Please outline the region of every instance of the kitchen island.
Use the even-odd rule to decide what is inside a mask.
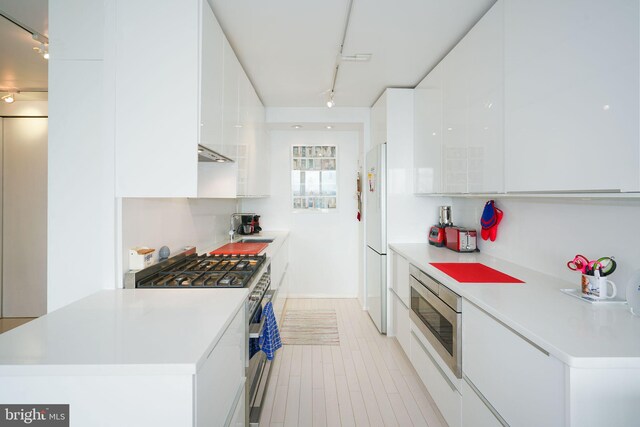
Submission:
[[[246,339],[246,313],[247,289],[189,289],[137,290],[105,290],[55,311],[0,336],[0,404],[70,404],[71,425],[86,426],[134,425],[139,426],[175,426],[216,425],[244,413],[244,377],[247,358]]]
[[[640,416],[640,318],[632,315],[625,303],[588,303],[565,294],[559,289],[578,288],[579,275],[572,283],[502,260],[479,253],[459,253],[423,244],[391,244],[390,248],[395,259],[391,280],[402,281],[391,285],[400,287],[399,295],[411,294],[411,286],[404,282],[409,280],[409,265],[413,265],[433,279],[462,297],[461,328],[462,378],[454,376],[415,322],[416,317],[409,318],[414,303],[412,294],[408,306],[399,304],[392,289],[391,295],[399,325],[394,332],[400,340],[411,343],[404,346],[416,368],[450,425],[475,426],[496,425],[594,426],[604,425],[619,426],[634,425]],[[525,283],[460,283],[431,263],[480,263],[520,280]]]

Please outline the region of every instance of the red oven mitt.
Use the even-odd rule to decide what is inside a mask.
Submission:
[[[498,226],[502,219],[503,215],[503,211],[497,208],[494,200],[489,200],[485,205],[482,216],[480,221],[482,229],[481,232],[481,236],[484,240],[488,240],[495,241],[497,236]]]

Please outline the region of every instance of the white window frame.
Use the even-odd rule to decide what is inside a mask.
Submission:
[[[333,144],[292,144],[290,151],[289,171],[290,189],[290,207],[294,213],[336,213],[339,209],[339,164],[338,160],[339,156],[339,150],[337,145]],[[336,194],[329,196],[294,196],[293,179],[293,170],[305,171],[308,169],[294,169],[294,159],[306,160],[311,159],[331,159],[335,161],[336,183]],[[319,208],[315,207],[311,208],[307,207],[295,207],[295,199],[299,199],[302,198],[306,200],[310,198],[318,199],[321,198],[325,199],[334,198],[337,206],[333,208]],[[294,152],[296,148],[299,150],[303,147],[324,147],[330,147],[335,152],[335,156],[328,157],[302,156],[298,155],[294,157]],[[332,170],[330,169],[321,169],[313,169],[321,172],[324,170]]]

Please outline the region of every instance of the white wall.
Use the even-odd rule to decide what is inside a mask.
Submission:
[[[537,198],[533,199],[506,199],[496,199],[497,206],[504,211],[504,217],[499,227],[498,236],[495,242],[479,240],[479,247],[483,253],[507,260],[572,282],[578,287],[579,274],[568,270],[566,263],[578,253],[593,258],[615,255],[619,267],[610,277],[618,286],[618,291],[624,296],[627,283],[633,271],[640,268],[640,253],[638,223],[640,216],[640,200],[597,200]],[[454,223],[465,226],[473,226],[480,231],[479,220],[486,200],[454,198],[452,208]]]
[[[212,249],[225,243],[229,237],[228,232],[230,228],[230,215],[236,211],[236,200],[204,199],[122,199],[122,254],[123,258],[122,269],[123,273],[129,270],[128,248],[143,246],[155,248],[157,252],[161,246],[165,245],[169,247],[173,255],[186,246],[196,246],[199,253],[205,250]]]
[[[356,131],[335,131],[274,130],[270,132],[271,156],[271,197],[266,199],[246,200],[242,202],[242,210],[259,213],[261,225],[265,230],[290,229],[290,274],[289,297],[356,297],[358,292],[359,268],[358,259],[359,245],[359,223],[356,218],[357,209],[355,195],[356,173],[358,166],[360,133]],[[290,150],[294,144],[335,144],[338,148],[338,208],[335,213],[292,213]]]

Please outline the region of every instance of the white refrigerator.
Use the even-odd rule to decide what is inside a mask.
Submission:
[[[386,333],[387,319],[387,259],[386,200],[386,144],[380,144],[369,151],[366,156],[366,200],[365,209],[366,233],[366,300],[369,314],[380,333]]]

